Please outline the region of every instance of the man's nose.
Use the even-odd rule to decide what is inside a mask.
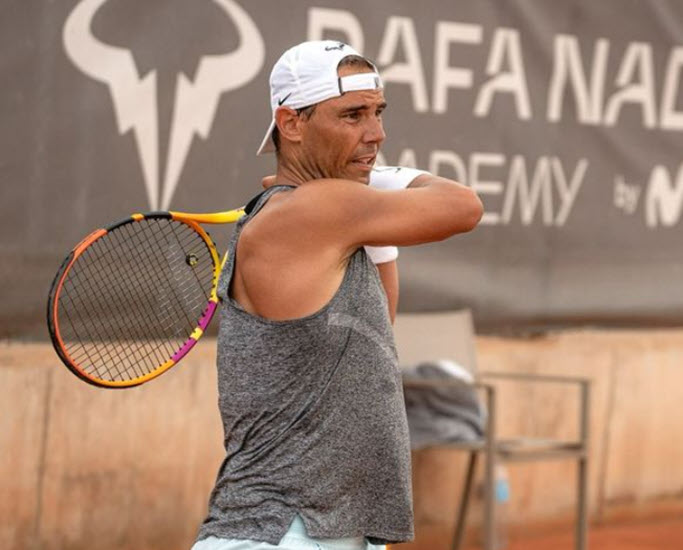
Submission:
[[[369,121],[366,127],[364,135],[364,142],[369,143],[382,143],[386,137],[381,119],[372,117]]]

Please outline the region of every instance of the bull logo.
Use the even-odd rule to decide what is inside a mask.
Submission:
[[[265,54],[264,42],[258,28],[248,14],[234,0],[212,0],[234,21],[239,37],[239,45],[236,50],[222,55],[207,55],[200,58],[194,80],[190,81],[183,73],[178,73],[163,185],[159,183],[159,135],[156,70],[152,70],[143,76],[139,74],[131,51],[104,43],[92,34],[91,24],[93,17],[107,0],[82,0],[68,16],[63,31],[63,40],[66,53],[77,68],[91,78],[107,84],[113,101],[119,134],[133,130],[141,162],[148,201],[151,209],[168,209],[195,134],[205,140],[210,133],[220,97],[223,93],[246,85],[257,75],[263,65]]]

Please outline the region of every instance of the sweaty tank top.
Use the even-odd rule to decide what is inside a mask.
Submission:
[[[274,186],[262,194],[248,214],[238,222],[228,249],[229,255],[220,280],[218,292],[221,302],[217,357],[219,406],[224,428],[226,453],[210,498],[208,514],[198,534],[198,540],[209,536],[263,541],[277,545],[298,513],[310,537],[316,538],[366,537],[376,544],[411,540],[413,529],[409,438],[400,375],[386,298],[377,271],[361,247],[351,257],[341,284],[332,299],[315,313],[291,320],[270,320],[247,312],[229,296],[237,242],[243,229],[275,192],[292,192],[292,187]]]

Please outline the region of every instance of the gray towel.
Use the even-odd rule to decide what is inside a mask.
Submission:
[[[471,374],[455,362],[448,360],[439,360],[420,363],[403,371],[403,380],[438,380],[461,381],[462,385],[455,387],[418,388],[406,387],[404,393],[412,449],[419,449],[430,446],[452,442],[478,440],[482,438],[486,419],[486,413],[474,388],[470,385],[473,381]]]

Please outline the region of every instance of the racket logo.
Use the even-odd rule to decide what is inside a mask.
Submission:
[[[81,0],[67,17],[63,30],[63,41],[67,55],[78,69],[90,77],[108,85],[114,106],[119,135],[133,131],[143,170],[143,176],[150,210],[168,210],[194,137],[209,138],[221,94],[245,86],[256,77],[263,65],[265,56],[264,41],[256,25],[247,12],[233,0],[213,0],[233,22],[237,30],[239,46],[234,51],[220,55],[209,55],[200,57],[193,82],[180,71],[176,77],[175,100],[170,128],[169,140],[162,179],[160,175],[159,146],[159,114],[157,94],[157,73],[154,69],[143,75],[139,74],[131,50],[104,43],[92,34],[92,19],[107,0]]]
[[[196,267],[199,262],[199,258],[194,254],[190,254],[186,256],[186,264],[191,267]]]

